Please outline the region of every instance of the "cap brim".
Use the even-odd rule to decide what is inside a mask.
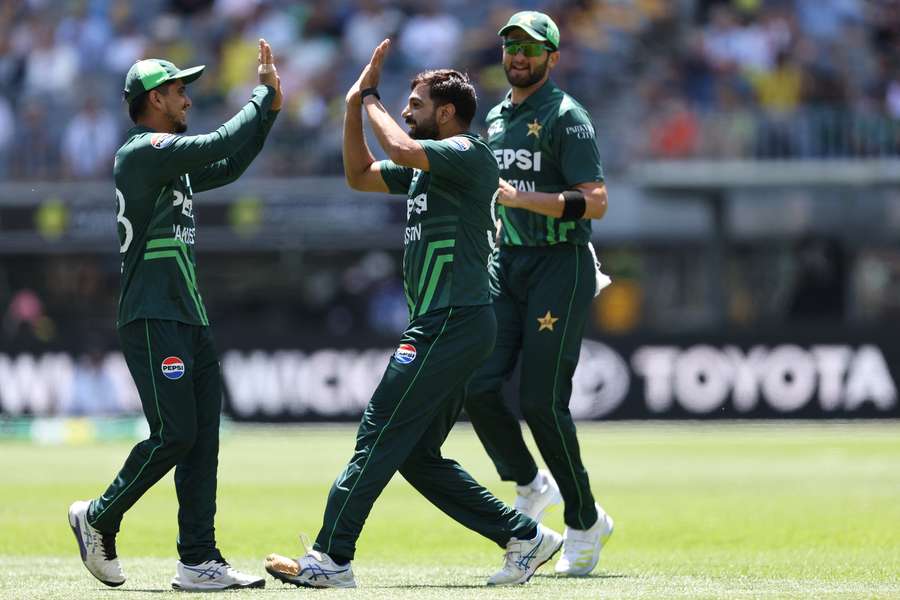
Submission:
[[[201,65],[181,70],[170,76],[165,80],[168,81],[181,80],[186,84],[192,82],[200,77],[205,68],[205,65]]]
[[[526,32],[529,36],[538,41],[547,41],[546,37],[540,34],[535,30],[529,26],[521,24],[508,24],[499,30],[498,35],[503,36],[512,29],[517,28],[521,29]]]

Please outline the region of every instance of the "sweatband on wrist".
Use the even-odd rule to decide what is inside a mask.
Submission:
[[[360,95],[360,101],[364,100],[368,95],[372,95],[381,101],[381,98],[376,87],[369,87],[361,90]]]
[[[560,218],[564,220],[574,220],[581,219],[585,213],[586,209],[586,201],[583,193],[579,190],[567,190],[562,192],[564,202],[564,206],[562,214]]]

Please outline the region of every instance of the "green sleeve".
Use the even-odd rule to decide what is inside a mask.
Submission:
[[[414,168],[399,165],[389,160],[385,160],[378,163],[379,171],[391,194],[401,194],[405,195],[409,193],[409,188],[412,181]]]
[[[429,161],[429,170],[433,176],[437,176],[458,182],[464,183],[470,180],[475,166],[473,162],[479,158],[479,154],[472,141],[462,135],[440,140],[416,140],[424,149]]]
[[[167,181],[233,155],[254,138],[265,126],[263,115],[269,114],[275,90],[270,87],[261,85],[254,88],[250,101],[233,117],[213,132],[204,135],[186,136],[167,134],[151,134],[150,141],[141,159],[156,175],[159,181]]]
[[[226,185],[238,179],[246,170],[262,149],[267,136],[279,112],[275,111],[268,111],[262,127],[258,129],[254,137],[233,155],[221,160],[209,164],[189,172],[190,181],[194,192],[208,190]]]
[[[554,142],[566,185],[571,186],[582,183],[598,181],[602,182],[604,178],[600,157],[595,137],[595,131],[588,113],[583,108],[574,108],[567,111],[557,119],[554,128]]]

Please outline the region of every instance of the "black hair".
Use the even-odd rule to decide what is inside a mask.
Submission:
[[[415,76],[411,83],[410,90],[415,89],[418,85],[425,84],[429,85],[429,95],[436,107],[448,104],[453,104],[456,111],[456,116],[465,127],[469,126],[475,115],[477,104],[477,97],[475,89],[467,74],[451,69],[441,69],[423,71]]]
[[[129,102],[128,107],[129,116],[134,123],[137,123],[138,119],[143,115],[146,110],[149,103],[149,92],[153,90],[149,90],[142,93]],[[168,94],[169,86],[175,81],[170,81],[162,84],[154,89],[165,95]]]

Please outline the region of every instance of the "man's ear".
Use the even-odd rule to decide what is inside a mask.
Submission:
[[[441,106],[438,110],[438,124],[444,124],[450,122],[456,115],[456,111],[455,107],[452,103],[448,103]]]
[[[162,95],[158,88],[154,88],[148,92],[148,103],[160,110],[164,105]]]
[[[555,67],[559,60],[560,54],[559,50],[550,53],[548,60],[549,60],[549,66],[551,69]]]

